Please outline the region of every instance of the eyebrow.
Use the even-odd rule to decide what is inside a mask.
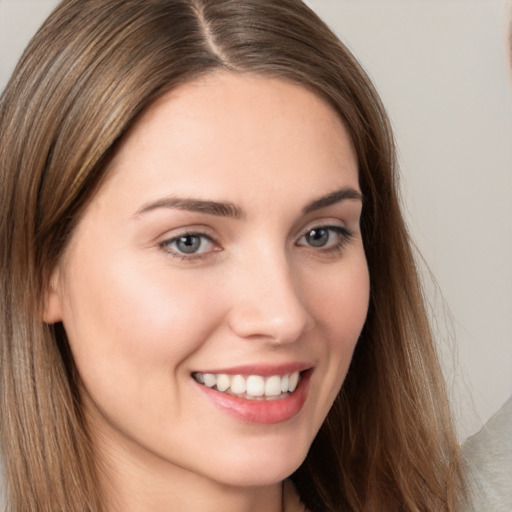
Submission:
[[[136,217],[154,210],[162,208],[176,209],[241,220],[246,219],[246,213],[238,206],[230,202],[205,200],[192,198],[168,197],[146,204],[135,213]],[[318,210],[346,200],[355,200],[362,201],[363,197],[361,193],[355,189],[350,187],[345,187],[314,200],[306,205],[301,212],[304,214],[308,214]]]
[[[346,200],[352,200],[363,201],[363,195],[357,190],[350,187],[344,187],[311,202],[303,208],[303,214],[308,214],[320,209],[327,207]]]
[[[241,208],[230,202],[223,202],[204,200],[191,198],[170,197],[161,199],[145,205],[137,211],[136,216],[149,212],[156,209],[163,208],[176,209],[207,214],[217,216],[233,218],[239,220],[244,219],[246,215]]]

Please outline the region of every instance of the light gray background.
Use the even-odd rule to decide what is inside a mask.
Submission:
[[[435,289],[425,270],[425,280],[456,415],[460,440],[478,430],[512,392],[512,102],[506,38],[508,0],[309,0],[309,4],[323,17],[360,60],[373,79],[388,109],[396,132],[403,175],[402,183],[405,211],[414,238],[439,285],[442,295]],[[52,0],[0,0],[0,91],[4,86],[19,56],[33,33],[58,1]]]

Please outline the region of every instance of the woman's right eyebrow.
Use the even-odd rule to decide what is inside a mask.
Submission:
[[[175,209],[207,214],[217,216],[233,218],[239,220],[246,218],[245,212],[238,206],[230,202],[205,200],[194,198],[167,197],[149,203],[143,206],[135,213],[134,218],[137,218],[151,211],[162,208]]]

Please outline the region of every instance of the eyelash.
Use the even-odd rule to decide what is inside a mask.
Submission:
[[[316,247],[312,245],[308,244],[308,247],[321,251],[323,255],[334,256],[340,253],[350,241],[353,237],[354,233],[345,227],[334,225],[319,225],[321,226],[316,226],[309,229],[299,238],[299,241],[310,235],[314,232],[327,231],[330,239],[331,235],[333,234],[337,236],[337,240],[329,247],[321,246]]]
[[[209,236],[200,232],[184,232],[184,233],[164,241],[159,244],[159,247],[168,255],[179,260],[195,260],[203,257],[213,252],[219,252],[219,249],[211,251],[190,253],[180,252],[179,250],[170,248],[172,245],[177,243],[181,240],[193,238],[200,239],[204,243],[206,241],[214,246],[218,244]]]
[[[213,252],[219,252],[222,250],[214,239],[205,233],[197,232],[184,232],[184,233],[159,243],[159,247],[168,255],[181,261],[185,260],[192,261],[206,257]],[[344,227],[335,225],[319,225],[311,228],[301,235],[296,243],[299,246],[305,246],[322,253],[323,255],[332,256],[339,254],[354,236],[353,232]],[[200,239],[199,243],[204,244],[206,242],[218,247],[210,251],[195,252],[187,253],[171,248],[172,245],[187,238],[189,239],[193,238]],[[309,244],[299,244],[299,242],[309,236],[314,232],[320,231],[327,231],[329,235],[328,243],[333,233],[338,238],[330,247],[320,246],[316,246]]]

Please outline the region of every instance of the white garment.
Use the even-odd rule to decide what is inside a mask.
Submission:
[[[474,512],[512,512],[512,395],[498,412],[490,419],[478,433],[471,437],[464,443],[462,448],[464,457],[468,465],[471,495],[471,500]]]

